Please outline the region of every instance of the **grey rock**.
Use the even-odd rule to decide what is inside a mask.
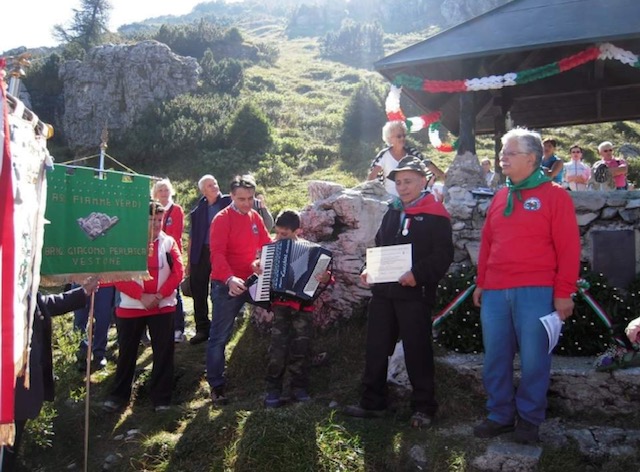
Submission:
[[[130,45],[103,45],[91,49],[84,61],[68,61],[60,65],[59,76],[63,82],[65,109],[62,126],[70,147],[77,149],[90,148],[95,149],[99,144],[103,128],[107,128],[111,136],[119,136],[133,123],[150,104],[170,99],[175,96],[196,90],[200,68],[195,58],[179,56],[173,53],[167,45],[154,41],[145,41]]]

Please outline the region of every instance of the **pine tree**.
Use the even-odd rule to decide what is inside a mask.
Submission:
[[[65,28],[64,26],[59,24],[54,26],[54,36],[64,43],[76,43],[86,51],[97,45],[101,44],[104,37],[108,32],[108,25],[110,14],[112,7],[108,0],[80,0],[80,9],[73,9],[73,18],[69,26]]]

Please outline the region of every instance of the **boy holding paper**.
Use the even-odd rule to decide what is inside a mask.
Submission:
[[[444,276],[453,258],[452,233],[449,214],[441,203],[425,190],[427,170],[423,162],[413,156],[405,156],[388,176],[395,183],[398,194],[384,217],[375,239],[377,247],[395,246],[388,251],[396,250],[396,246],[409,244],[411,248],[411,261],[406,270],[395,281],[375,283],[371,286],[372,296],[368,308],[368,320],[363,391],[359,404],[346,407],[343,411],[347,415],[366,418],[382,416],[387,406],[386,387],[388,357],[393,352],[398,336],[403,340],[406,366],[412,386],[411,406],[413,413],[410,426],[418,428],[430,425],[438,407],[435,397],[434,366],[431,339],[431,310],[434,304],[437,283]],[[361,272],[362,283],[386,279],[371,267]]]

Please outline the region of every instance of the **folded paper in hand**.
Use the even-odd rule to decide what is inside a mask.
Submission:
[[[557,312],[558,311],[554,311],[547,315],[540,318],[540,320],[544,327],[547,333],[549,342],[549,348],[548,353],[551,353],[557,344],[559,339],[563,324],[563,322]]]

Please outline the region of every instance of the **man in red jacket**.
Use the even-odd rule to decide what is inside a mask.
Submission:
[[[475,437],[488,438],[516,430],[514,440],[523,443],[537,443],[539,426],[545,419],[546,397],[549,384],[551,360],[548,336],[540,318],[554,311],[563,320],[571,316],[574,305],[571,295],[576,291],[576,282],[579,276],[580,248],[579,232],[573,202],[568,192],[545,176],[540,166],[544,149],[539,134],[518,127],[502,137],[503,148],[500,154],[500,163],[507,185],[496,194],[488,210],[482,234],[478,265],[477,286],[472,299],[481,310],[484,350],[483,382],[488,395],[488,418],[474,428]],[[517,351],[520,357],[521,379],[515,392],[513,380],[513,361]]]
[[[207,379],[211,388],[211,398],[215,407],[227,403],[224,389],[225,346],[231,337],[235,318],[249,298],[245,281],[253,272],[252,264],[258,256],[258,251],[263,245],[272,242],[261,216],[254,208],[254,201],[256,186],[255,180],[249,175],[236,177],[231,183],[231,205],[220,211],[213,219],[210,230],[211,270],[211,296],[213,304],[213,313],[207,348]]]

